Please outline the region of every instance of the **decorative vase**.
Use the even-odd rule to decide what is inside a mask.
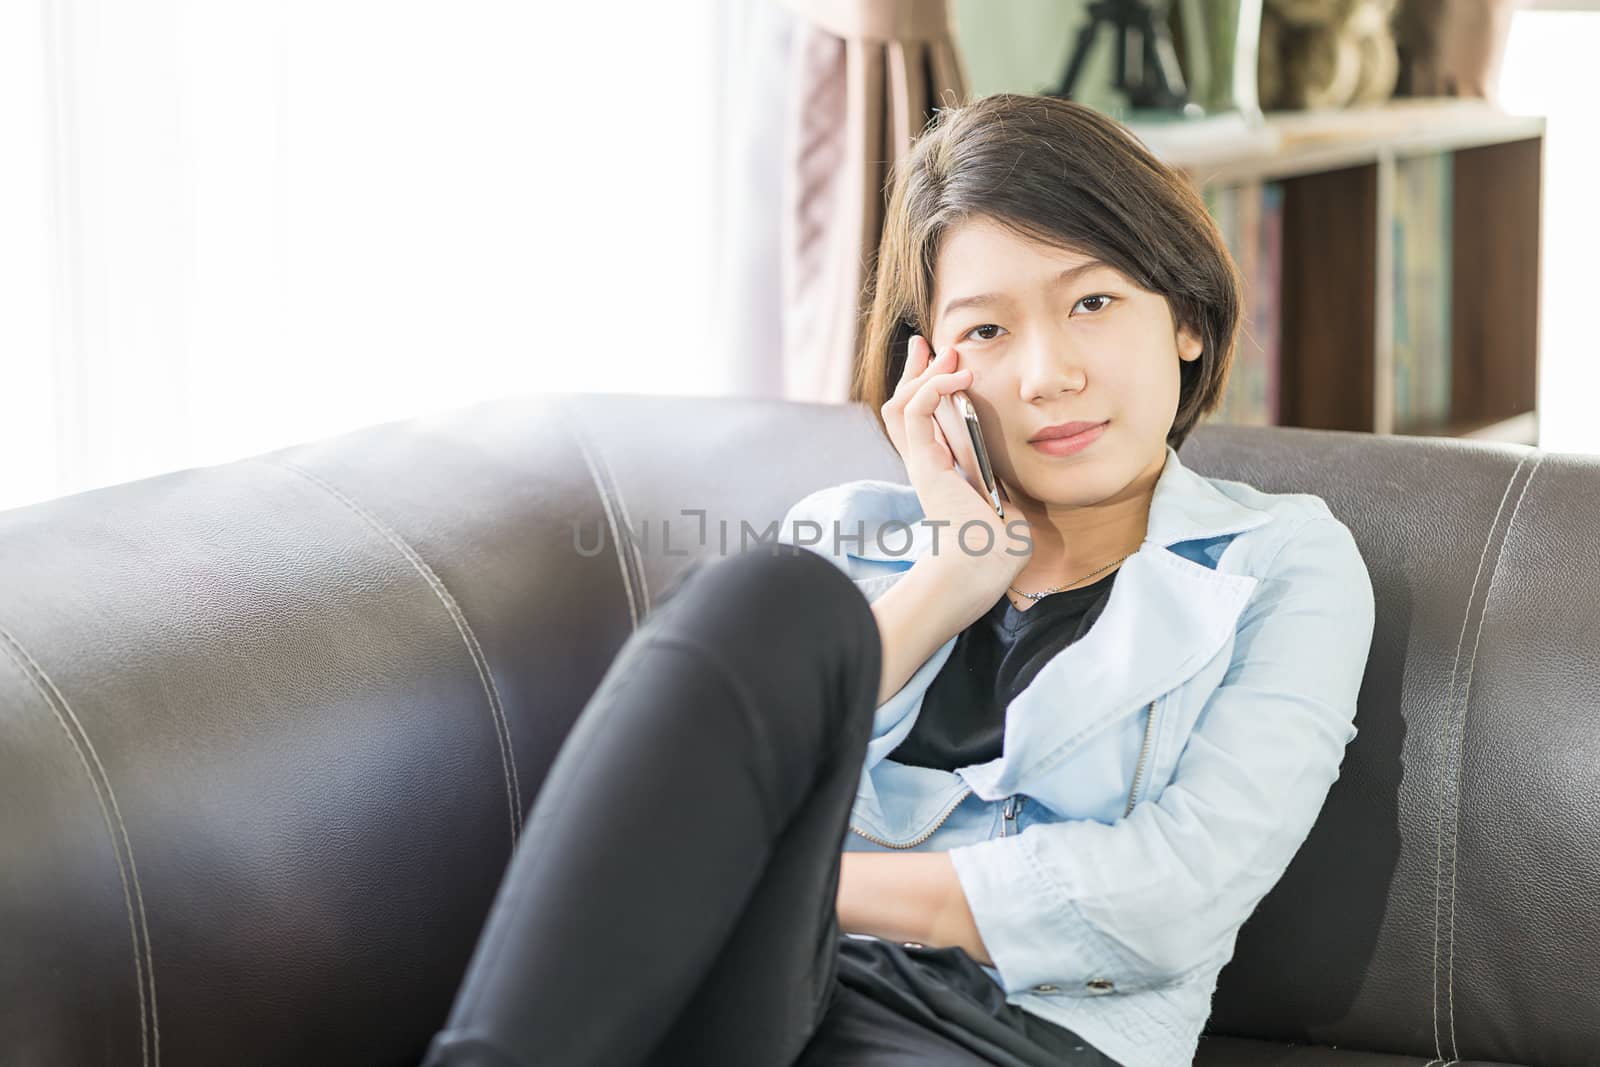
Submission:
[[[1190,99],[1208,114],[1237,112],[1250,123],[1262,118],[1257,88],[1258,49],[1263,0],[1180,0],[1181,31]]]

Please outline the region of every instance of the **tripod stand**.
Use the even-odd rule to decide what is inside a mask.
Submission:
[[[1117,31],[1115,87],[1125,95],[1132,109],[1188,110],[1187,88],[1166,25],[1168,0],[1095,0],[1088,7],[1088,22],[1079,30],[1073,54],[1060,86],[1050,95],[1070,100],[1087,56],[1104,23]]]

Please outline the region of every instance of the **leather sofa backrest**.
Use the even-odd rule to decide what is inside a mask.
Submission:
[[[416,1062],[445,1016],[545,768],[620,644],[690,558],[738,548],[741,520],[757,535],[807,491],[853,478],[905,478],[865,408],[732,399],[546,393],[373,427],[310,444],[0,512],[0,1063],[140,1065]],[[1191,468],[1270,490],[1318,493],[1355,532],[1375,582],[1378,619],[1354,742],[1312,838],[1245,927],[1216,995],[1210,1033],[1429,1056],[1546,1065],[1592,1062],[1600,1045],[1600,629],[1593,606],[1600,600],[1600,461],[1517,446],[1284,429],[1201,426],[1181,451]]]

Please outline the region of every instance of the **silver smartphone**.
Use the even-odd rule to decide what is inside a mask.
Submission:
[[[990,502],[999,517],[1004,518],[1003,507],[987,450],[984,444],[977,411],[965,391],[959,390],[951,394],[957,413],[965,424],[977,467],[977,473],[983,485],[980,490]]]

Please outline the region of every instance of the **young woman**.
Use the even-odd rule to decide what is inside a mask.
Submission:
[[[1116,122],[1070,101],[1000,93],[939,114],[894,177],[856,389],[905,463],[910,484],[864,480],[818,490],[791,508],[780,533],[790,552],[751,552],[692,567],[619,653],[550,767],[446,1027],[433,1042],[427,1064],[883,1065],[904,1063],[1172,1067],[1190,1063],[1238,928],[1282,874],[1316,819],[1348,744],[1374,620],[1371,582],[1349,530],[1312,494],[1270,494],[1187,470],[1175,450],[1220,397],[1240,326],[1239,275],[1196,193]],[[960,389],[976,404],[1006,513],[1002,519],[955,462],[967,451],[939,410]]]

